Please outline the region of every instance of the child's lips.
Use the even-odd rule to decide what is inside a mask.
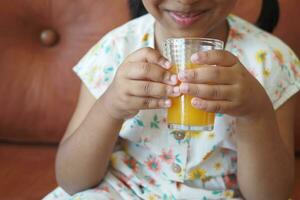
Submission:
[[[199,19],[206,11],[204,10],[205,11],[191,12],[183,12],[173,11],[169,11],[169,13],[172,19],[178,24],[182,26],[189,26],[191,25]]]

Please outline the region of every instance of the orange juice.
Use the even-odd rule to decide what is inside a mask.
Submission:
[[[181,96],[173,98],[172,99],[172,106],[168,109],[168,113],[167,120],[170,128],[175,128],[189,130],[211,130],[214,124],[215,114],[213,113],[209,113],[198,109],[192,106],[191,101],[193,97],[188,95],[181,95]],[[195,64],[189,63],[187,63],[184,67],[184,69],[191,69],[200,67],[201,66]],[[178,66],[174,66],[171,68],[171,72],[177,74],[179,70]]]

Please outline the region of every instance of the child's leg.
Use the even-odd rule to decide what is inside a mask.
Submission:
[[[44,196],[43,200],[79,200],[77,199],[84,200],[135,200],[139,200],[140,198],[129,188],[122,182],[115,177],[109,172],[108,172],[105,177],[105,178],[101,183],[100,185],[94,188],[83,191],[71,196],[65,192],[62,188],[58,187],[54,191],[50,193],[45,197]]]
[[[65,192],[62,188],[58,187],[53,191],[43,198],[43,200],[79,200],[77,199],[84,200],[100,200],[98,199],[105,200],[120,200],[124,199],[120,197],[120,196],[110,185],[103,181],[98,187],[80,192],[76,194],[73,196],[71,196]]]
[[[65,192],[62,188],[58,187],[42,199],[45,200],[62,200],[69,199],[71,196]]]

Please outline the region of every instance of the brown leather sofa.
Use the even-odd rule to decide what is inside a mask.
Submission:
[[[57,1],[39,0],[1,0],[0,5],[0,45],[1,49],[0,58],[0,144],[0,199],[19,200],[41,199],[47,193],[56,186],[54,171],[54,162],[57,145],[64,131],[76,104],[80,82],[72,72],[71,68],[90,47],[107,31],[129,19],[129,14],[127,6],[127,0],[61,0]],[[282,15],[279,25],[274,32],[280,36],[295,49],[300,56],[300,42],[298,38],[300,31],[297,21],[298,16],[296,9],[300,4],[298,0],[281,1]],[[236,9],[236,13],[252,21],[256,20],[259,14],[260,0],[254,0],[246,3],[240,3]],[[300,149],[300,138],[296,142],[298,151]],[[300,177],[298,174],[297,183],[300,190]],[[296,193],[295,199],[300,198],[300,193]],[[300,159],[297,163],[300,172]],[[300,115],[296,121],[300,122]],[[298,122],[298,134],[300,129]],[[299,116],[300,110],[298,105]]]
[[[44,0],[0,0],[0,7],[0,106],[0,167],[0,199],[17,200],[29,200],[40,199],[48,192],[56,187],[54,172],[54,161],[57,145],[64,131],[76,104],[80,83],[79,79],[74,75],[71,69],[92,45],[105,33],[114,27],[123,23],[129,19],[129,14],[126,0],[58,0],[54,1]]]

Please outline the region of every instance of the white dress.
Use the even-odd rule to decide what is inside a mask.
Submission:
[[[134,117],[125,122],[119,134],[122,139],[121,145],[112,154],[110,166],[104,179],[98,187],[81,192],[71,197],[59,187],[44,198],[46,200],[60,200],[71,199],[75,200],[118,199],[132,200],[141,199],[153,200],[158,199],[171,200],[180,199],[198,200],[219,199],[241,199],[236,178],[237,168],[237,155],[235,143],[232,136],[239,133],[235,132],[235,121],[233,117],[217,114],[213,131],[195,132],[177,132],[168,129],[166,123],[166,110],[162,109],[155,110],[141,111]],[[256,79],[263,85],[273,104],[274,110],[278,108],[300,89],[300,70],[299,60],[295,55],[285,44],[275,37],[259,29],[253,25],[235,16],[231,15],[227,18],[230,26],[230,33],[225,49],[235,54]],[[93,95],[98,98],[103,94],[111,82],[119,66],[128,55],[138,49],[145,47],[154,47],[154,18],[149,14],[131,21],[109,33],[98,42],[75,67],[74,70]]]

